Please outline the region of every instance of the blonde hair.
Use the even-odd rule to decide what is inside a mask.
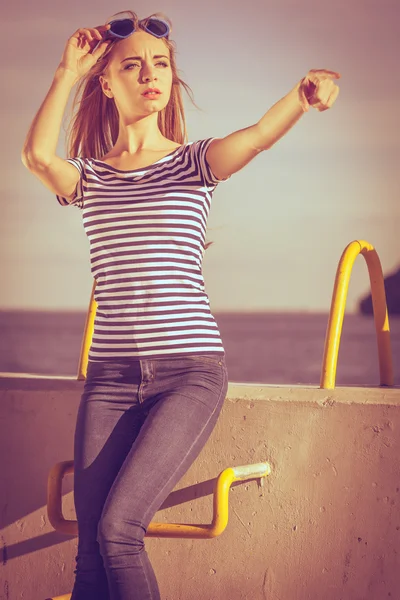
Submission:
[[[119,115],[113,99],[106,97],[99,82],[100,75],[104,75],[110,61],[110,55],[112,48],[121,41],[117,38],[111,38],[111,42],[101,57],[89,71],[79,80],[72,105],[72,116],[67,133],[67,155],[73,157],[79,156],[99,159],[110,151],[117,140],[119,129]],[[181,88],[185,89],[193,104],[198,108],[193,98],[193,93],[190,87],[179,77],[175,57],[175,44],[171,39],[161,38],[169,50],[172,73],[172,86],[170,98],[167,106],[158,113],[158,126],[163,136],[180,144],[187,142],[187,134]],[[157,17],[167,21],[172,29],[172,22],[162,13],[154,13],[140,23],[136,13],[129,11],[117,12],[113,17],[123,14],[127,18],[133,18],[136,30],[140,29],[144,30],[144,26],[150,17]]]

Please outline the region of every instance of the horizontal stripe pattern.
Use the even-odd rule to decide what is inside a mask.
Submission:
[[[214,137],[184,144],[171,153],[147,167],[128,171],[117,169],[97,159],[76,157],[66,160],[76,167],[81,175],[72,202],[57,194],[58,203],[63,206],[75,206],[81,209],[84,229],[89,240],[91,272],[96,281],[94,296],[97,304],[93,338],[89,351],[89,360],[94,361],[139,358],[155,358],[193,354],[223,354],[224,350],[218,326],[211,312],[202,272],[202,264],[208,219],[213,191],[221,180],[214,175],[206,159],[206,152]]]

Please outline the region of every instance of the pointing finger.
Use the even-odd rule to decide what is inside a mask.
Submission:
[[[341,74],[338,72],[330,70],[324,69],[313,69],[308,72],[318,75],[320,77],[325,77],[323,78],[332,77],[337,79],[341,78]]]

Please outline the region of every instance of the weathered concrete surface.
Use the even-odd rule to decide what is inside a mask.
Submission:
[[[154,520],[177,522],[211,522],[213,479],[226,467],[269,460],[273,470],[262,489],[255,480],[237,485],[230,491],[230,521],[221,537],[211,540],[187,540],[147,539],[147,548],[157,574],[163,600],[379,600],[400,598],[400,512],[399,439],[400,427],[400,389],[366,388],[338,388],[332,391],[300,387],[282,387],[230,383],[222,415],[208,443]],[[0,377],[1,459],[0,499],[2,560],[0,567],[0,600],[39,600],[71,591],[77,540],[54,532],[47,519],[46,508],[47,475],[54,462],[72,459],[75,419],[83,383],[69,378],[6,377]],[[68,476],[64,488],[64,515],[74,519],[72,487],[74,478]]]

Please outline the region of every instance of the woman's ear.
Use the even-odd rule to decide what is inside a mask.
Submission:
[[[105,79],[103,75],[100,75],[99,78],[99,82],[102,88],[103,93],[108,97],[110,98],[112,97],[112,93],[107,80]]]

